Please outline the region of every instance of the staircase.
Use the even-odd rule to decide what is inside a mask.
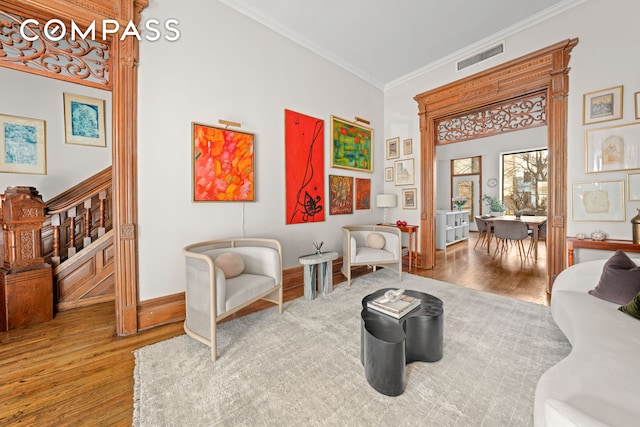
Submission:
[[[54,303],[58,311],[109,301],[115,301],[114,274],[114,256],[112,218],[112,168],[110,166],[46,202],[46,220],[42,229],[42,247],[44,260],[53,266]]]

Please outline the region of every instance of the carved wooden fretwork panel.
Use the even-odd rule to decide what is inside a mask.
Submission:
[[[0,11],[0,66],[6,67],[103,89],[110,90],[112,85],[109,76],[110,66],[109,47],[109,41],[102,42],[97,36],[95,41],[88,37],[84,40],[76,35],[73,41],[72,32],[67,29],[66,37],[58,41],[53,41],[44,36],[44,26],[47,22],[39,22],[39,26],[28,22],[23,28],[23,32],[30,40],[25,39],[19,30],[25,18]]]
[[[478,111],[437,121],[437,144],[445,144],[489,136],[512,131],[516,131],[534,127],[546,125],[546,94],[539,94],[534,96],[530,96],[495,105]]]

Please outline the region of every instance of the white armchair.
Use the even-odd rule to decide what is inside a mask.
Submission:
[[[347,278],[348,286],[351,284],[351,268],[355,266],[363,266],[361,265],[373,266],[374,272],[377,267],[385,267],[397,272],[400,280],[402,279],[402,259],[401,232],[399,228],[391,226],[371,225],[358,225],[354,226],[346,226],[342,227],[343,233],[343,262],[341,270],[342,274]]]
[[[260,299],[266,300],[279,306],[279,313],[282,313],[283,294],[282,277],[282,252],[280,243],[276,240],[266,239],[237,238],[196,243],[183,248],[183,252],[186,257],[186,290],[185,294],[186,314],[184,329],[189,336],[211,347],[211,358],[215,361],[217,357],[216,338],[216,327],[217,323],[243,308]]]

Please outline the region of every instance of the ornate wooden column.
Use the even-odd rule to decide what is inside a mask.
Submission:
[[[137,332],[138,251],[137,244],[137,227],[138,223],[137,206],[137,70],[139,50],[138,40],[134,37],[126,37],[122,40],[114,38],[112,45],[114,58],[112,103],[114,108],[113,113],[113,224],[114,232],[115,266],[116,320],[116,331],[118,335],[129,335]],[[119,18],[124,21],[132,21],[138,24],[140,20],[140,14],[147,1],[136,2],[129,0],[120,0]]]
[[[53,316],[53,283],[51,266],[43,261],[41,243],[41,232],[45,217],[45,204],[36,189],[32,187],[9,187],[2,196],[0,210],[2,229],[2,264],[0,268],[0,301],[2,305],[0,312],[0,329],[4,331],[51,320]]]
[[[552,284],[558,274],[565,268],[566,244],[567,183],[567,128],[569,80],[569,63],[571,50],[578,43],[575,38],[562,49],[557,49],[551,55],[552,69],[550,76],[548,110],[548,139],[556,143],[549,145],[548,157],[550,176],[553,185],[548,185],[548,197],[551,202],[548,206],[548,229],[547,241],[554,244],[547,244],[547,266],[550,275],[546,292],[551,293]]]

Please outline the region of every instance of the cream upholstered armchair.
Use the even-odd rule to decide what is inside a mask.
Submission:
[[[363,266],[361,265],[373,266],[374,272],[377,267],[385,267],[397,272],[400,280],[402,279],[402,261],[401,232],[399,228],[391,226],[375,225],[356,225],[342,227],[343,233],[343,262],[341,270],[342,274],[346,277],[349,287],[351,283],[351,268],[355,266]]]
[[[184,331],[191,337],[211,347],[211,358],[215,361],[217,357],[216,336],[216,327],[217,323],[250,304],[262,298],[279,306],[279,313],[282,313],[283,292],[282,279],[282,252],[280,243],[276,240],[265,239],[238,238],[195,243],[184,248],[183,252],[186,257],[186,319],[184,323]]]

